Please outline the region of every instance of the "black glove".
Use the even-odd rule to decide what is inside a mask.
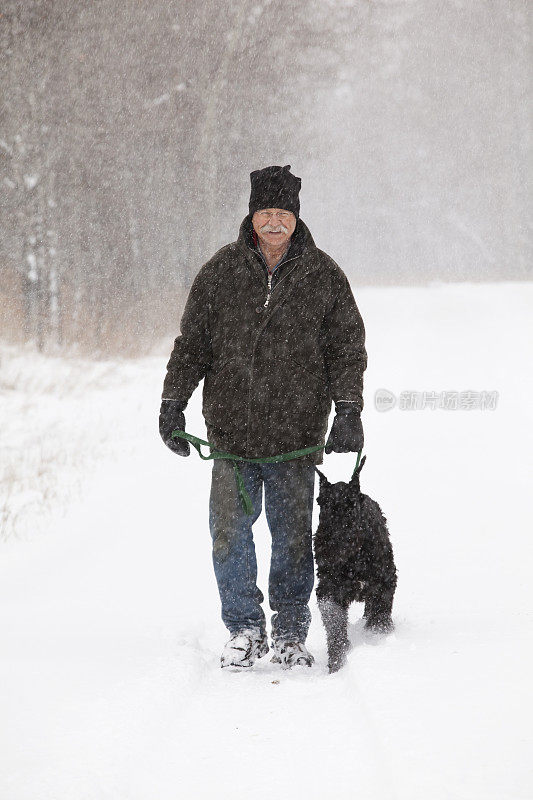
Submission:
[[[364,441],[364,436],[360,413],[355,407],[355,404],[347,401],[339,401],[335,403],[335,415],[330,433],[326,443],[325,452],[327,454],[333,452],[341,453],[348,452],[358,452],[363,449]]]
[[[166,446],[175,453],[181,456],[190,456],[190,443],[184,439],[171,437],[172,432],[176,429],[185,430],[185,417],[183,412],[186,406],[188,401],[162,399],[159,418],[159,432],[162,439]]]

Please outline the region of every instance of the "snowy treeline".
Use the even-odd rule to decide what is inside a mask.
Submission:
[[[244,0],[229,5],[213,0],[179,0],[75,2],[71,0],[4,0],[0,22],[0,210],[3,218],[0,242],[0,335],[15,341],[34,341],[42,350],[78,343],[85,352],[146,352],[157,338],[175,333],[187,290],[197,269],[218,247],[234,239],[247,207],[249,171],[270,163],[290,163],[302,180],[302,215],[319,245],[339,260],[354,285],[422,283],[432,280],[522,280],[528,277],[526,240],[528,55],[527,0],[429,0],[325,0],[321,3]]]

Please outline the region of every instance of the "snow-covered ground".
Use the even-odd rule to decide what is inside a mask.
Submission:
[[[166,451],[157,436],[157,412],[167,354],[136,362],[95,363],[39,357],[26,351],[2,348],[0,368],[3,542],[0,548],[0,797],[4,800],[156,800],[297,797],[381,800],[530,800],[533,796],[531,716],[532,632],[531,393],[530,354],[533,284],[508,283],[355,290],[366,325],[369,366],[366,376],[364,420],[368,461],[362,473],[362,489],[379,501],[388,519],[399,573],[394,635],[372,638],[362,632],[359,606],[351,609],[352,649],[348,666],[336,676],[327,675],[325,640],[314,598],[308,646],[317,658],[314,668],[285,673],[265,658],[246,674],[224,673],[218,665],[227,633],[220,620],[218,595],[212,570],[207,508],[211,467],[193,452],[187,461]],[[494,410],[375,410],[374,391],[385,388],[399,396],[402,391],[498,391]],[[269,534],[263,514],[255,527],[261,586],[266,589]],[[323,467],[330,480],[347,479],[355,464],[351,455],[329,455]],[[199,386],[187,408],[187,429],[205,438]]]

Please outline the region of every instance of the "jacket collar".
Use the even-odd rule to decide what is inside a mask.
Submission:
[[[313,269],[318,266],[317,249],[311,234],[304,222],[299,218],[294,232],[291,238],[289,249],[284,260],[284,273],[295,266],[301,266],[301,260],[304,262],[303,273],[298,277],[302,277]],[[252,215],[250,214],[245,217],[240,226],[237,244],[246,256],[248,262],[253,267],[255,274],[260,278],[261,283],[265,283],[265,271],[253,241]],[[300,263],[298,265],[294,259],[298,259]],[[302,270],[298,269],[298,274]]]

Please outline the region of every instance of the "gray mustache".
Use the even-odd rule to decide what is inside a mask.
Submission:
[[[288,233],[288,229],[284,226],[281,224],[275,227],[272,226],[268,223],[259,229],[264,233],[269,232],[282,232],[286,234]]]

